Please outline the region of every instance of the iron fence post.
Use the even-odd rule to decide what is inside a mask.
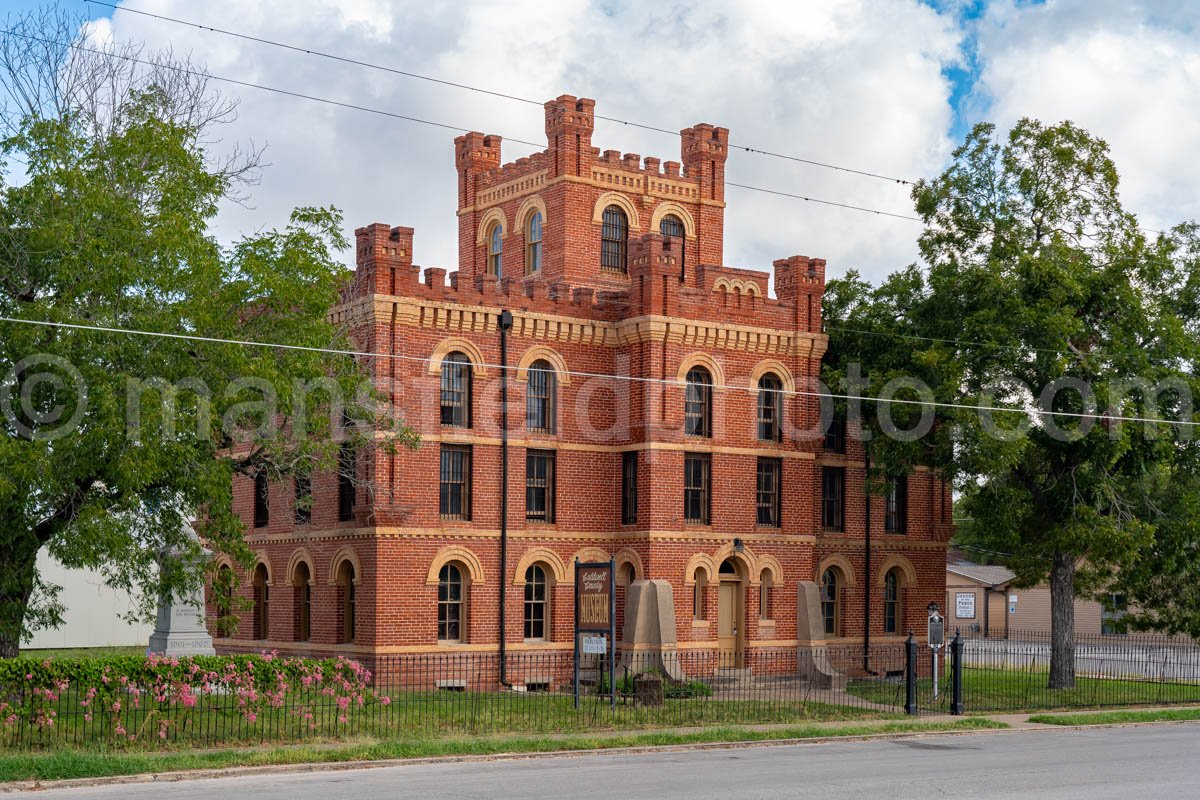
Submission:
[[[917,662],[918,646],[914,635],[911,630],[905,644],[906,661],[905,670],[906,695],[905,708],[905,714],[914,715],[918,713],[917,700]]]
[[[963,661],[962,657],[964,645],[960,631],[956,630],[955,636],[951,643],[952,671],[952,688],[951,715],[962,715],[964,709],[963,704],[962,677]]]

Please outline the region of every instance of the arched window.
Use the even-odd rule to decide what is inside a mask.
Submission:
[[[214,635],[222,637],[230,635],[235,624],[232,614],[233,604],[233,590],[235,578],[233,571],[228,565],[223,565],[218,568],[213,580],[212,587],[213,606],[215,614],[215,631]]]
[[[539,272],[542,266],[542,230],[543,222],[541,212],[536,210],[530,217],[526,227],[526,274],[533,274]]]
[[[660,233],[665,237],[678,238],[682,239],[685,235],[685,230],[683,222],[676,216],[672,214],[668,214],[661,219],[660,224]]]
[[[294,641],[309,641],[311,634],[311,573],[306,562],[300,561],[296,566],[293,577],[293,602],[295,611],[294,632]]]
[[[900,580],[897,570],[893,568],[886,573],[884,582],[883,609],[884,633],[896,634],[899,630],[899,608]]]
[[[442,363],[441,374],[441,424],[459,427],[471,427],[471,397],[472,365],[467,356],[460,352],[452,352],[446,356]]]
[[[268,639],[270,634],[269,619],[269,595],[268,574],[266,565],[261,563],[255,567],[252,577],[253,601],[253,634],[255,639],[262,640]]]
[[[356,576],[353,564],[349,560],[345,560],[339,566],[337,576],[337,582],[342,622],[339,641],[343,643],[353,642],[356,635]]]
[[[524,596],[524,638],[528,640],[547,640],[548,598],[548,586],[546,572],[540,564],[533,564],[526,570]]]
[[[555,423],[556,376],[552,367],[547,361],[538,359],[527,370],[527,428],[532,432],[554,433]]]
[[[688,436],[711,437],[712,397],[712,379],[710,373],[705,368],[697,366],[690,369],[686,377],[685,410],[685,432]]]
[[[693,596],[693,620],[704,620],[706,617],[706,593],[708,580],[706,570],[702,567],[696,569]]]
[[[838,574],[834,568],[827,568],[822,575],[820,590],[820,602],[825,634],[831,636],[840,635],[840,618],[838,597],[840,588]]]
[[[457,564],[449,563],[440,568],[438,583],[438,641],[443,642],[463,642],[464,618],[464,582],[461,568]]]
[[[773,620],[773,575],[771,569],[764,569],[761,574],[760,578],[759,601],[759,618],[765,620]]]
[[[627,272],[627,256],[628,222],[625,212],[618,205],[610,205],[605,208],[602,216],[601,267],[610,271]]]
[[[624,575],[625,585],[628,586],[637,580],[636,567],[633,562],[628,562],[624,568]]]
[[[761,441],[782,441],[782,381],[772,373],[767,373],[758,380],[758,401],[757,405],[758,437]]]
[[[488,237],[487,273],[494,276],[498,279],[503,278],[502,269],[502,243],[503,229],[500,223],[496,223],[490,230]]]

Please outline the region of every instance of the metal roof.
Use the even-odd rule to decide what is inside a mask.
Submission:
[[[1002,566],[979,565],[969,564],[948,564],[946,570],[990,586],[996,586],[1010,582],[1015,577],[1015,573]]]

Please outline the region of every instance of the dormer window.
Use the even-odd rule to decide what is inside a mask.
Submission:
[[[542,268],[542,231],[543,219],[540,211],[535,211],[530,217],[526,227],[526,274],[537,274]]]
[[[625,273],[627,269],[627,255],[628,219],[625,212],[618,205],[609,205],[604,210],[602,218],[601,265],[602,269]]]
[[[502,279],[502,243],[503,229],[500,223],[496,223],[491,229],[488,236],[488,246],[487,271],[489,275],[493,275],[498,279]]]

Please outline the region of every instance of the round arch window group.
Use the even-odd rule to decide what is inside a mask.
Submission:
[[[311,642],[313,635],[313,616],[317,606],[313,593],[316,582],[312,568],[308,561],[300,559],[294,565],[288,577],[292,594],[292,614],[290,640],[297,642]],[[357,586],[359,578],[354,563],[347,558],[342,558],[335,567],[334,578],[336,616],[335,643],[353,643],[357,635]],[[250,631],[252,639],[262,641],[279,638],[280,632],[272,628],[272,589],[269,569],[265,562],[260,561],[250,573],[250,594],[251,598]],[[223,636],[232,634],[225,621],[234,619],[233,588],[235,584],[233,569],[227,564],[219,567],[212,583],[212,601],[217,617],[217,635]]]
[[[838,566],[829,566],[822,573],[819,586],[819,597],[824,634],[828,636],[845,636],[843,621],[844,591],[846,586],[846,576]],[[884,634],[895,635],[900,633],[903,622],[903,612],[902,603],[905,586],[905,577],[900,567],[891,567],[884,573],[880,605],[882,613],[881,626]]]

